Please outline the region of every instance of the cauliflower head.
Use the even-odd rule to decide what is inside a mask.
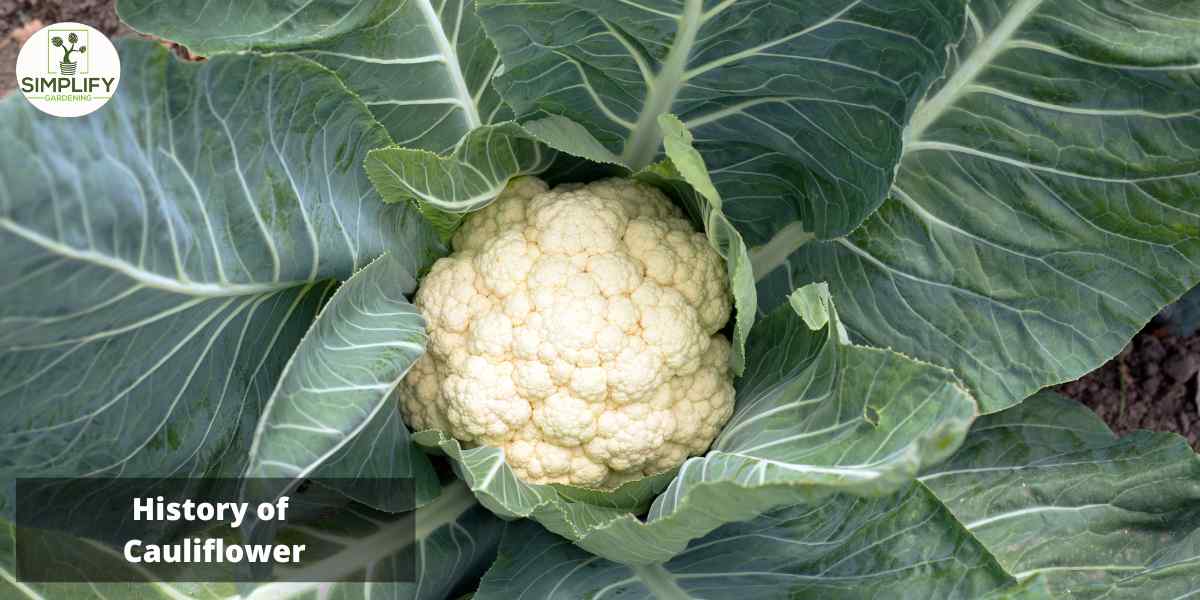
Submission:
[[[535,177],[515,179],[492,205],[468,216],[452,240],[453,254],[437,261],[422,283],[414,302],[428,320],[429,350],[413,367],[398,391],[403,414],[414,430],[442,429],[465,444],[503,448],[509,466],[525,481],[608,488],[680,465],[688,456],[704,453],[733,412],[733,392],[729,342],[718,332],[729,319],[731,304],[724,263],[702,234],[695,231],[677,208],[657,189],[625,178],[564,185],[552,189]]]

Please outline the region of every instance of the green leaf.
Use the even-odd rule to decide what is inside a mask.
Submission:
[[[890,348],[954,369],[976,394],[985,413],[1014,405],[1045,385],[1076,379],[1116,354],[1155,313],[1200,281],[1200,131],[1197,67],[1200,62],[1200,4],[1193,2],[1056,2],[1035,0],[973,1],[965,37],[941,85],[919,105],[906,132],[903,157],[888,202],[858,230],[842,239],[805,245],[759,286],[760,303],[770,309],[796,285],[811,281],[828,281],[851,336],[862,343]]]
[[[875,500],[843,495],[832,496],[819,503],[786,508],[746,522],[729,524],[692,543],[684,553],[663,563],[631,567],[594,556],[527,520],[508,525],[498,558],[483,580],[475,600],[522,598],[622,598],[633,600],[800,598],[843,599],[877,598],[952,599],[975,600],[1010,584],[1010,580],[979,544],[970,538],[925,489],[911,485],[900,493]],[[1040,596],[1006,596],[1012,598],[1036,598]]]
[[[800,288],[789,296],[789,304],[792,308],[801,318],[807,327],[814,330],[824,328],[829,322],[833,316],[831,311],[832,299],[828,289],[828,285],[824,283],[818,283]]]
[[[749,519],[779,506],[820,501],[839,491],[861,496],[883,496],[904,488],[923,467],[949,456],[961,442],[975,414],[974,403],[950,372],[889,351],[843,344],[838,334],[836,311],[829,304],[829,322],[821,330],[812,331],[790,307],[783,307],[756,324],[748,343],[746,375],[737,381],[735,413],[706,456],[688,459],[666,489],[654,501],[644,522],[615,504],[569,502],[551,486],[524,484],[504,462],[502,450],[487,447],[464,449],[456,441],[432,432],[416,434],[419,443],[436,445],[456,461],[456,470],[486,506],[504,517],[530,517],[596,555],[625,564],[654,564],[681,552],[688,542],[728,522]],[[656,484],[637,491],[638,495],[658,493]]]
[[[997,589],[983,596],[982,600],[1050,600],[1054,599],[1043,577],[1035,576],[1009,587]]]
[[[611,177],[629,177],[632,172],[620,159],[606,148],[582,125],[564,117],[556,115],[547,115],[539,118],[522,122],[521,127],[544,144],[558,151],[558,159],[540,176],[551,185],[593,181]]]
[[[303,536],[302,540],[315,544],[311,548],[323,554],[329,552],[328,565],[345,564],[345,580],[340,583],[278,583],[261,585],[245,596],[245,600],[266,600],[317,599],[330,597],[367,600],[378,597],[441,600],[479,576],[494,558],[504,524],[479,505],[464,484],[456,483],[446,487],[442,495],[432,503],[409,513],[393,515],[363,509],[354,514],[339,515],[340,521],[331,524],[336,531],[363,531],[355,535],[338,534],[332,537],[325,531],[332,528],[319,522],[304,528],[294,528],[284,534]],[[390,562],[400,551],[411,552],[403,534],[410,527],[415,527],[417,581],[409,583],[363,583],[354,579],[362,569],[382,570],[392,568]],[[364,530],[353,526],[355,520],[374,528]],[[322,565],[320,572],[328,572]]]
[[[389,478],[414,478],[418,504],[438,496],[438,480],[425,455],[411,444],[406,431],[397,420],[398,407],[389,397],[413,363],[426,349],[425,321],[404,296],[410,274],[403,263],[385,254],[352,276],[330,299],[289,361],[258,422],[249,455],[246,477],[300,480],[316,476],[352,479]],[[364,497],[362,490],[353,497],[377,508],[396,511],[404,507],[391,504],[385,488]],[[336,456],[344,450],[351,451],[350,455]]]
[[[360,431],[331,456],[315,468],[312,478],[324,485],[334,487],[344,495],[372,508],[389,512],[398,512],[425,505],[437,497],[441,490],[438,479],[427,457],[412,441],[412,434],[406,426],[395,402],[387,402]],[[397,495],[395,478],[413,478],[414,497],[408,498]]]
[[[529,133],[549,146],[558,150],[589,161],[606,165],[616,165],[622,167],[627,174],[628,169],[620,157],[613,154],[602,144],[582,125],[564,117],[556,115],[550,115],[537,119],[524,122],[522,126]]]
[[[378,19],[389,4],[388,0],[339,0],[303,3],[276,1],[241,4],[228,0],[223,2],[189,3],[169,8],[148,0],[119,0],[117,8],[121,20],[138,30],[184,44],[193,52],[203,55],[242,50],[259,46],[272,47],[322,40],[351,32]]]
[[[42,584],[16,582],[13,574],[14,554],[12,525],[4,521],[0,536],[0,598],[47,600],[89,599],[98,597],[146,600],[316,600],[322,598],[361,600],[384,597],[399,600],[442,600],[472,584],[492,561],[505,525],[476,503],[472,494],[460,483],[448,486],[438,500],[413,512],[398,515],[374,511],[357,505],[314,522],[290,525],[279,534],[308,546],[307,552],[322,557],[319,571],[324,578],[341,573],[344,579],[335,582],[242,584],[241,594],[232,583],[191,583],[181,582]],[[402,553],[416,556],[416,582],[362,582],[362,571],[371,568],[380,579]],[[80,560],[113,560],[129,568],[122,558],[86,540],[64,540],[64,547],[78,547]],[[415,526],[415,538],[405,539]]]
[[[962,447],[947,462],[925,471],[918,481],[885,498],[870,499],[841,494],[817,502],[780,509],[748,521],[728,524],[691,543],[681,555],[659,563],[629,566],[594,556],[528,521],[508,527],[497,561],[480,586],[478,598],[547,597],[551,590],[572,597],[683,598],[934,598],[1054,599],[1186,598],[1200,588],[1200,459],[1179,436],[1139,431],[1119,440],[1086,407],[1052,393],[1043,393],[1012,409],[978,419]]]
[[[672,166],[693,191],[689,196],[711,244],[724,259],[736,310],[733,333],[731,362],[736,375],[742,376],[745,366],[745,346],[757,312],[757,299],[754,277],[748,251],[740,233],[732,225],[725,214],[721,197],[712,183],[703,158],[693,147],[693,137],[674,115],[662,115],[658,121],[663,132],[666,152]]]
[[[428,218],[444,241],[449,239],[465,214],[481,208],[494,200],[512,178],[523,175],[540,173],[554,161],[556,153],[541,144],[517,124],[510,122],[473,129],[463,138],[450,155],[443,156],[424,150],[396,146],[372,150],[368,155],[366,163],[367,174],[386,202],[411,202]]]
[[[950,460],[925,472],[920,479],[1013,576],[1023,580],[1040,574],[1056,598],[1177,598],[1200,589],[1200,459],[1178,435],[1140,431],[1117,440],[1094,414],[1079,403],[1046,391],[1011,409],[978,419],[963,447]]]
[[[241,474],[255,423],[286,362],[337,279],[346,277],[392,247],[398,288],[412,290],[416,275],[442,249],[417,213],[405,206],[381,204],[360,166],[367,150],[388,140],[368,112],[325,68],[295,57],[228,56],[201,63],[179,62],[155,42],[120,42],[125,82],[107,107],[85,118],[47,118],[16,96],[0,104],[0,254],[0,402],[8,414],[0,426],[0,480],[25,476]]]
[[[468,0],[367,0],[299,3],[278,1],[247,3],[239,0],[217,0],[179,5],[151,0],[119,0],[117,9],[123,20],[138,30],[183,43],[194,51],[205,54],[253,50],[299,54],[330,68],[366,103],[397,144],[441,153],[450,151],[468,131],[480,126],[509,120],[512,115],[490,83],[501,62]]]
[[[630,482],[612,491],[593,490],[557,484],[529,484],[520,479],[505,463],[503,451],[498,448],[484,446],[464,448],[460,442],[441,431],[419,431],[413,436],[417,443],[442,452],[453,461],[456,474],[466,483],[485,507],[506,519],[535,518],[571,540],[581,536],[587,527],[645,512],[654,498],[666,488],[676,473],[671,471]]]
[[[902,130],[913,107],[945,67],[949,47],[962,32],[963,2],[950,0],[800,1],[782,3],[757,0],[722,2],[650,0],[631,2],[480,0],[479,12],[504,61],[505,71],[495,79],[498,90],[521,119],[560,115],[583,125],[613,154],[637,171],[660,157],[663,136],[658,117],[675,113],[696,136],[696,147],[704,156],[730,219],[753,246],[764,242],[785,225],[799,221],[805,230],[825,239],[852,230],[884,200],[900,155]]]

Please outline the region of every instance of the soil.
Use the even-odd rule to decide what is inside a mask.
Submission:
[[[1088,405],[1120,435],[1138,429],[1176,432],[1187,438],[1193,447],[1200,451],[1200,398],[1197,384],[1200,379],[1200,336],[1174,336],[1158,323],[1151,323],[1115,358],[1079,380],[1058,386],[1057,390]],[[113,0],[0,0],[0,97],[11,90],[15,84],[13,71],[18,50],[27,37],[43,26],[62,21],[80,22],[93,26],[111,37],[134,33],[118,21]],[[174,47],[181,56],[191,58],[182,47]]]
[[[1175,432],[1187,438],[1193,449],[1200,450],[1200,335],[1177,336],[1156,321],[1144,328],[1122,352],[1099,368],[1078,380],[1058,386],[1058,391],[1089,405],[1118,435],[1139,429]]]

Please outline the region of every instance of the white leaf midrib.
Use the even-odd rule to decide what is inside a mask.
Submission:
[[[958,69],[938,92],[921,103],[914,113],[904,133],[904,145],[906,154],[911,143],[920,140],[928,127],[944,114],[963,94],[979,75],[1006,47],[1017,31],[1040,6],[1044,0],[1018,0],[990,34],[979,42],[967,58],[960,64]]]
[[[10,573],[6,568],[0,567],[0,581],[4,581],[23,594],[28,598],[35,600],[45,600],[44,597],[37,593],[36,591],[25,584],[17,580],[14,574]]]
[[[252,295],[274,292],[306,284],[300,281],[283,281],[264,283],[203,283],[173,279],[147,270],[143,267],[90,249],[78,249],[22,226],[7,218],[0,218],[0,230],[13,234],[54,254],[71,260],[88,263],[119,273],[147,287],[187,296],[213,298]]]
[[[632,133],[622,152],[622,161],[633,169],[639,169],[649,164],[657,153],[662,137],[657,121],[659,115],[670,111],[676,97],[685,81],[688,61],[703,21],[703,2],[699,0],[686,0],[674,41],[660,70],[650,84],[647,99]]]
[[[750,259],[753,275],[756,282],[761,281],[778,268],[786,263],[793,253],[806,243],[815,239],[816,235],[807,230],[803,223],[799,221],[793,221],[780,229],[765,243],[750,249]]]
[[[662,600],[689,600],[693,597],[687,593],[678,585],[675,575],[668,571],[660,564],[634,565],[630,567],[636,577],[651,593],[653,597]]]
[[[1019,0],[990,34],[981,38],[971,54],[960,64],[958,69],[938,92],[922,101],[916,109],[903,133],[903,149],[901,159],[911,151],[932,148],[932,143],[922,144],[922,137],[930,125],[935,122],[961,98],[963,94],[971,90],[980,73],[993,62],[996,57],[1005,50],[1018,30],[1040,6],[1044,0]],[[752,250],[753,273],[756,281],[761,281],[785,263],[796,250],[810,239],[798,225],[778,232],[765,244]],[[978,25],[968,5],[968,16],[972,25]]]
[[[474,95],[467,84],[457,55],[457,51],[446,34],[444,27],[430,0],[417,0],[417,5],[426,21],[432,38],[439,53],[443,57],[456,97],[460,99],[462,108],[467,122],[468,131],[479,127],[482,123],[477,106],[474,101]],[[462,10],[466,10],[466,7],[460,7],[460,19]]]

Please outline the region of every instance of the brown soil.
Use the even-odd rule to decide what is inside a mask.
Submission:
[[[1174,336],[1167,329],[1152,322],[1117,357],[1080,379],[1057,387],[1059,391],[1088,405],[1120,435],[1138,429],[1176,432],[1188,439],[1193,448],[1200,452],[1200,392],[1197,385],[1200,380],[1200,335]]]
[[[1059,391],[1088,405],[1117,432],[1122,434],[1137,429],[1177,432],[1188,438],[1193,447],[1200,451],[1200,402],[1197,385],[1200,375],[1200,336],[1178,337],[1170,335],[1165,328],[1151,325],[1134,339],[1121,354],[1098,369],[1078,380],[1058,387]],[[119,22],[113,0],[0,0],[0,97],[13,88],[15,62],[21,43],[37,29],[56,22],[71,21],[88,24],[110,36],[128,34],[132,31]],[[180,56],[191,58],[181,47],[175,47]]]
[[[91,26],[111,37],[132,31],[120,22],[115,12],[115,3],[111,0],[0,0],[0,71],[0,97],[15,87],[15,62],[22,43],[33,33],[42,27],[58,22],[77,22]]]

